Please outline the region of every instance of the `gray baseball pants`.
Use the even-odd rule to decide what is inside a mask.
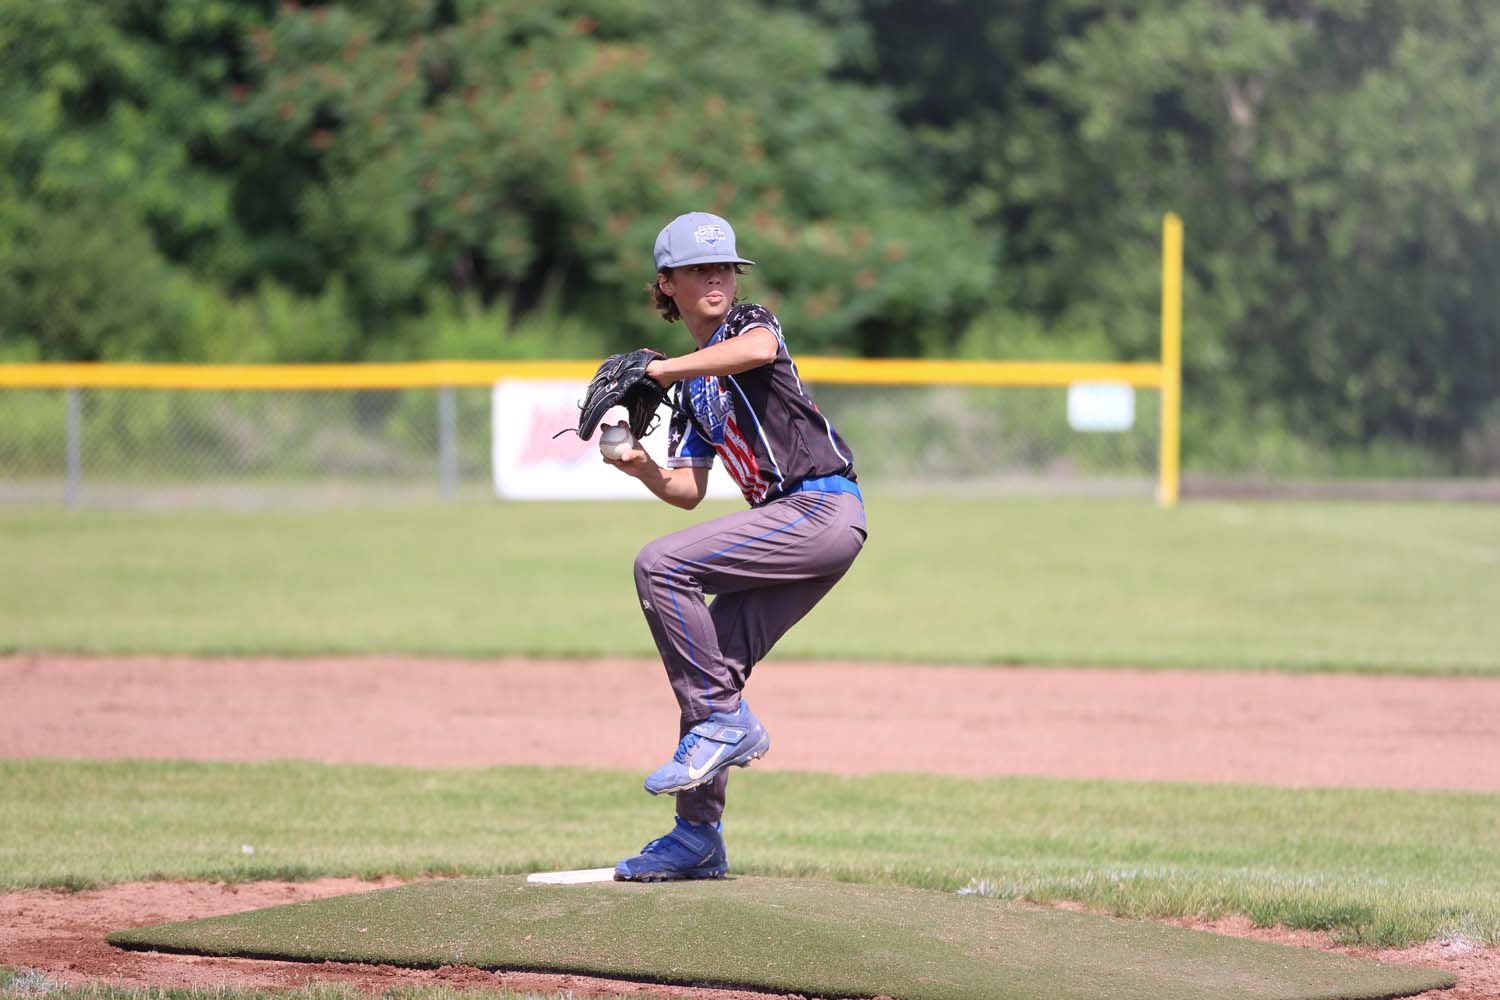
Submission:
[[[680,738],[712,712],[734,712],[751,671],[778,639],[815,605],[847,571],[862,548],[866,535],[864,508],[859,497],[846,493],[800,492],[783,497],[761,507],[724,516],[650,542],[636,558],[634,573],[642,607],[680,707]],[[727,769],[710,782],[677,795],[677,815],[692,823],[717,822],[724,810]]]

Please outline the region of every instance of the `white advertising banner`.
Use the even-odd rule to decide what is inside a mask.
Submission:
[[[579,405],[588,385],[582,381],[507,380],[497,383],[492,389],[492,477],[496,495],[504,499],[543,500],[655,499],[642,483],[604,463],[598,450],[599,431],[587,442],[571,432],[578,424]],[[662,406],[655,430],[642,441],[647,451],[658,463],[665,464],[670,409]],[[717,461],[709,479],[709,498],[738,498],[741,493]],[[608,410],[601,424],[626,419],[624,409]],[[570,432],[553,437],[564,428]]]

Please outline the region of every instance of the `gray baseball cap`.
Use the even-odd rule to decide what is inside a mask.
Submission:
[[[677,217],[661,230],[655,243],[654,258],[657,270],[695,264],[724,262],[750,265],[755,262],[737,256],[734,230],[724,218],[705,212],[691,212]]]

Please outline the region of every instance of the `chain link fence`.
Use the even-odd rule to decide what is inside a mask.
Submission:
[[[480,491],[488,485],[489,391],[481,388],[412,388],[393,390],[256,391],[125,389],[11,389],[0,393],[0,502],[134,507],[285,506],[432,500]]]
[[[1066,387],[877,386],[825,385],[812,387],[818,403],[853,448],[860,477],[890,492],[923,494],[1042,495],[1102,494],[1152,496],[1156,488],[1160,437],[1159,392],[1134,392],[1134,419],[1129,429],[1116,432],[1081,432],[1070,426]]]
[[[421,502],[490,496],[491,391],[489,387],[333,390],[0,389],[0,503],[109,507],[272,507]],[[818,401],[854,450],[861,480],[885,492],[959,494],[1153,494],[1160,424],[1157,392],[1136,392],[1136,419],[1129,431],[1083,434],[1069,427],[1065,388],[900,387],[828,384],[812,387]]]

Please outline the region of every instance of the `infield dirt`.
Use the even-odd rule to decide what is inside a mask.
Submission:
[[[1500,790],[1500,679],[767,663],[757,671],[748,691],[759,715],[776,719],[775,769],[854,773],[896,770],[967,775],[1009,774],[1266,784]],[[435,767],[522,764],[650,768],[676,732],[675,710],[658,664],[645,661],[422,660],[365,658],[307,660],[53,657],[0,657],[0,685],[10,704],[0,756],[228,760],[297,759]],[[36,891],[0,895],[0,965],[41,971],[55,981],[139,985],[291,988],[315,981],[342,980],[373,991],[418,984],[576,994],[724,998],[760,996],[746,991],[682,989],[564,976],[208,959],[116,951],[102,941],[109,929],[222,914],[397,884],[325,878],[314,882],[230,885],[172,882],[136,883],[74,894]],[[1385,952],[1332,946],[1325,934],[1254,928],[1242,918],[1188,926],[1301,946],[1444,968],[1459,975],[1459,987],[1431,995],[1449,1000],[1500,999],[1500,951],[1454,941]],[[586,724],[596,739],[568,741],[564,724]],[[832,735],[846,748],[836,756],[820,750]]]

